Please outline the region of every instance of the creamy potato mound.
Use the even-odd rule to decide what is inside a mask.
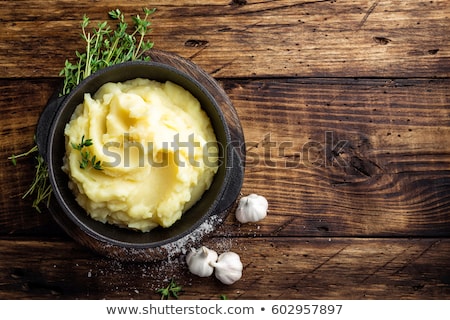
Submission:
[[[66,152],[63,169],[69,176],[69,186],[79,203],[93,219],[103,222],[146,232],[158,226],[168,227],[181,218],[182,214],[198,201],[211,184],[218,167],[217,141],[210,120],[195,97],[183,88],[171,82],[162,83],[140,78],[120,83],[106,83],[93,95],[85,94],[83,103],[77,107],[65,129],[66,143]],[[90,165],[83,169],[79,166],[82,161],[81,151],[72,147],[81,143],[83,137],[92,140],[92,145],[82,148],[82,152],[89,152],[89,158],[95,157],[96,161],[101,161],[101,170],[97,170]]]

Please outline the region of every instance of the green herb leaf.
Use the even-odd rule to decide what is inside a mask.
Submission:
[[[84,149],[93,145],[93,143],[92,139],[86,139],[85,141],[85,136],[83,135],[79,144],[71,143],[72,148],[79,151],[80,152],[81,160],[79,161],[81,170],[82,169],[86,169],[90,166],[89,165],[93,168],[97,170],[103,170],[101,163],[101,161],[97,161],[96,155],[91,156],[89,150],[84,150]]]
[[[14,166],[17,164],[17,159],[20,158],[28,156],[38,151],[38,149],[36,145],[31,148],[31,149],[26,152],[16,155],[14,155],[14,154],[9,157],[8,158],[9,161],[10,159]]]
[[[21,198],[25,198],[33,194],[36,196],[31,207],[35,208],[39,212],[41,212],[40,205],[43,201],[48,207],[50,201],[52,190],[51,186],[48,179],[48,174],[47,167],[44,160],[38,153],[35,157],[36,161],[35,172],[35,176],[29,188]],[[17,159],[31,155],[37,153],[39,148],[35,145],[28,151],[17,155],[13,155],[7,158],[11,160],[13,165],[17,165]]]
[[[7,159],[11,160],[12,163],[15,167],[17,164],[16,157],[13,153],[13,155]]]
[[[61,95],[67,94],[84,79],[98,70],[118,63],[140,59],[149,61],[149,57],[142,58],[143,53],[149,50],[153,47],[153,41],[145,40],[145,36],[151,32],[149,17],[154,13],[156,9],[143,8],[144,18],[137,15],[132,18],[135,30],[131,33],[127,33],[128,25],[125,21],[125,15],[118,9],[112,10],[107,13],[111,19],[119,21],[114,30],[109,26],[107,21],[98,23],[96,28],[88,30],[90,19],[84,14],[81,24],[81,37],[85,42],[86,46],[84,54],[76,51],[77,63],[66,62],[64,67],[59,74],[64,77],[64,86],[62,90]]]
[[[93,143],[92,144],[92,139],[86,139],[88,140],[84,141],[83,145],[84,147],[88,147],[92,145]]]
[[[181,286],[177,285],[175,281],[172,278],[168,286],[164,288],[158,289],[157,292],[158,293],[161,295],[161,300],[166,300],[170,298],[171,297],[175,297],[173,298],[178,299],[178,294],[181,292],[182,288]]]
[[[109,16],[113,19],[117,19],[123,21],[124,17],[120,10],[121,9],[114,9],[116,10],[112,10],[109,12]]]

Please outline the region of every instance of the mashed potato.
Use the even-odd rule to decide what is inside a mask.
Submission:
[[[146,232],[158,226],[168,227],[181,218],[182,214],[194,204],[210,186],[217,169],[218,151],[216,138],[209,119],[202,109],[198,100],[182,87],[170,82],[162,83],[145,79],[135,79],[120,83],[106,83],[92,96],[85,93],[84,102],[77,107],[70,121],[65,128],[66,142],[66,152],[63,169],[69,176],[69,186],[74,193],[77,201],[93,219]],[[91,165],[81,169],[82,152],[90,159],[95,156],[95,161],[101,161],[101,170],[97,170]],[[83,138],[92,140],[92,144],[78,151],[74,146],[79,145]]]

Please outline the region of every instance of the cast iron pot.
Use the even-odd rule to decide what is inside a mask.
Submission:
[[[47,163],[49,176],[53,191],[52,199],[49,210],[59,225],[73,238],[84,245],[104,255],[122,260],[160,260],[179,253],[185,253],[190,246],[197,245],[205,234],[221,223],[235,203],[241,188],[244,174],[245,148],[244,140],[238,117],[230,101],[215,80],[191,62],[173,54],[153,50],[151,62],[136,61],[119,64],[98,71],[83,81],[65,97],[52,97],[39,119],[36,136],[39,151]],[[194,206],[186,212],[179,221],[169,228],[157,228],[149,232],[145,233],[98,222],[89,217],[85,210],[78,205],[72,192],[68,187],[68,176],[62,170],[65,147],[64,129],[75,109],[83,100],[85,92],[93,94],[106,82],[121,82],[136,78],[145,78],[162,82],[169,80],[185,88],[198,99],[211,120],[220,148],[221,164],[210,188]]]

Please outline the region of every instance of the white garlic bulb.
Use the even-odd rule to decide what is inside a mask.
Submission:
[[[267,214],[268,202],[265,197],[255,194],[251,194],[241,198],[239,202],[238,206],[236,210],[236,217],[239,222],[243,223],[252,222],[256,222],[261,220],[265,218]]]
[[[217,262],[212,263],[215,269],[215,275],[218,280],[225,284],[230,285],[239,280],[242,276],[243,265],[240,259],[239,255],[233,252],[226,252],[221,254],[218,258]]]
[[[208,247],[203,246],[196,250],[192,248],[190,252],[186,255],[186,262],[188,266],[190,272],[200,277],[207,277],[213,274],[214,269],[211,263],[215,263],[218,257],[218,255],[215,251],[207,248]]]

